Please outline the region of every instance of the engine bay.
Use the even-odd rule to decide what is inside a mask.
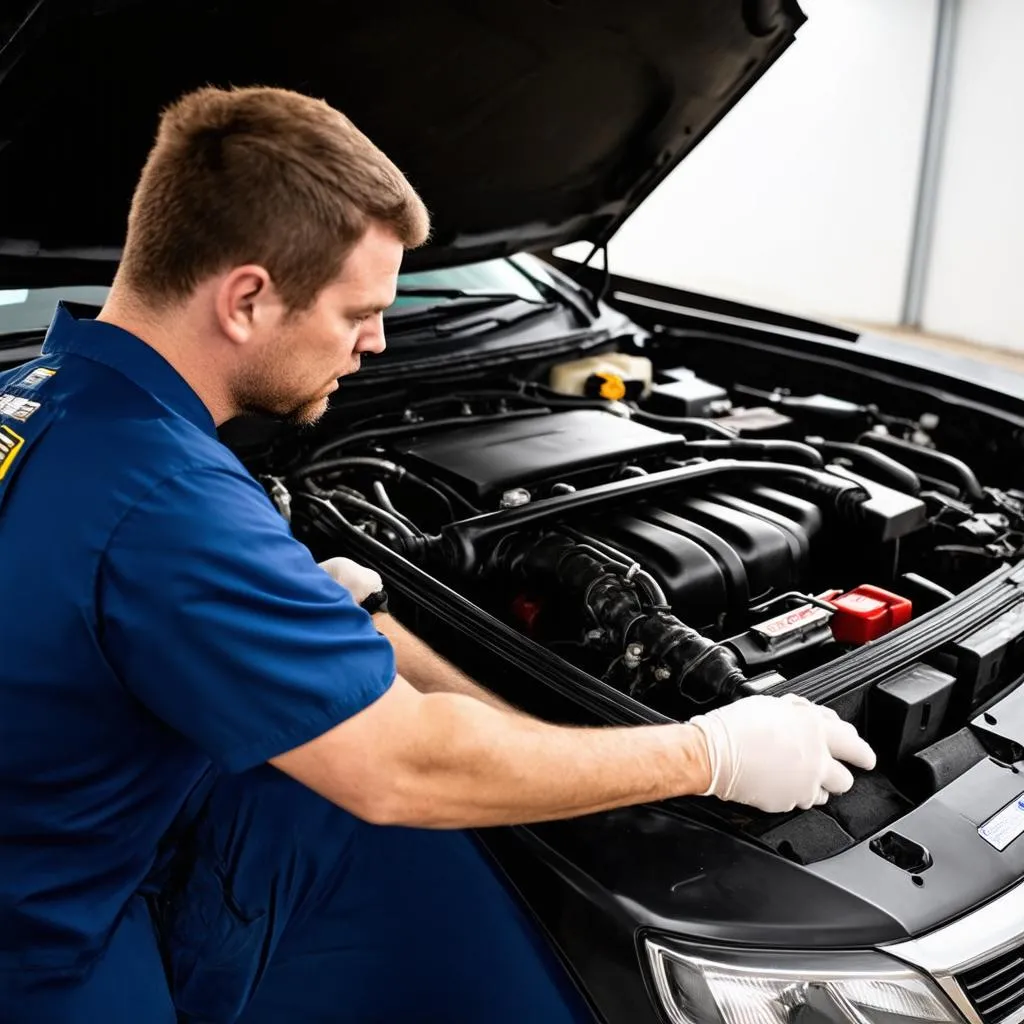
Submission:
[[[938,448],[934,413],[911,418],[824,394],[800,395],[704,381],[684,367],[648,368],[644,373],[573,373],[556,364],[543,375],[500,377],[384,400],[354,401],[320,429],[285,474],[263,477],[279,508],[334,541],[339,554],[354,531],[393,551],[558,658],[659,713],[679,720],[747,694],[797,692],[831,706],[861,729],[879,754],[879,766],[826,808],[787,816],[752,815],[747,809],[721,807],[721,816],[790,858],[806,864],[848,848],[912,809],[990,753],[967,724],[1018,677],[1021,662],[1015,603],[990,601],[954,641],[902,649],[905,655],[871,672],[873,652],[896,649],[895,633],[927,617],[937,620],[951,599],[1016,564],[1024,547],[1024,492],[982,483],[965,460]]]

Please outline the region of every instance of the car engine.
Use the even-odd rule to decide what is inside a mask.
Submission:
[[[984,755],[962,729],[971,713],[1001,686],[1018,653],[1013,643],[983,638],[928,654],[870,686],[844,663],[1019,557],[1024,541],[1024,493],[981,485],[966,463],[938,450],[929,434],[929,418],[903,419],[821,395],[743,394],[690,380],[704,403],[668,412],[647,394],[626,402],[562,393],[545,384],[516,378],[418,399],[349,423],[302,457],[291,475],[274,483],[306,498],[306,512],[341,536],[354,530],[391,549],[566,662],[664,715],[680,719],[747,694],[797,692],[830,704],[865,730],[880,755],[879,791],[864,829],[896,814]],[[814,859],[796,843],[795,859]]]

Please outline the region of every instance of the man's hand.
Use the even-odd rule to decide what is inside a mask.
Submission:
[[[378,573],[345,557],[333,557],[318,564],[338,583],[349,590],[357,604],[361,604],[374,594],[380,593],[383,589],[383,581]]]
[[[842,721],[834,711],[790,694],[780,699],[763,696],[753,696],[689,721],[700,731],[706,742],[711,780],[704,794],[751,805],[770,812],[787,812],[797,807],[805,809],[826,803],[830,795],[847,792],[853,784],[853,776],[842,761],[868,771],[875,766],[875,754],[851,724]]]

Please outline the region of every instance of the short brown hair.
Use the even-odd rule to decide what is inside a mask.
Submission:
[[[146,301],[161,304],[186,297],[202,279],[232,266],[253,263],[265,266],[287,306],[298,311],[311,305],[322,288],[339,274],[345,257],[373,220],[390,228],[408,249],[424,243],[430,229],[425,205],[397,167],[343,115],[321,100],[277,88],[222,89],[207,87],[185,96],[163,111],[156,139],[133,196],[121,266],[126,283]]]

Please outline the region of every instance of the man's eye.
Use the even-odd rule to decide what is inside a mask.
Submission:
[[[349,317],[351,323],[355,326],[361,325],[369,319],[368,315],[360,315],[356,316]]]

